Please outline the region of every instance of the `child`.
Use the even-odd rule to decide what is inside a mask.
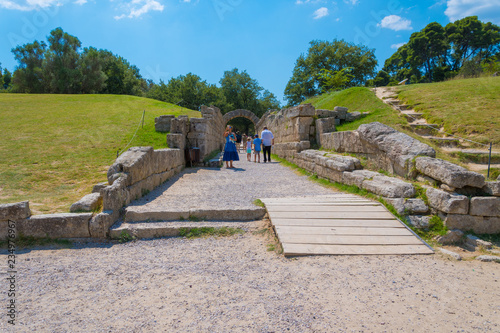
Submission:
[[[247,157],[247,161],[251,162],[252,143],[251,138],[252,137],[248,137],[247,140],[246,145]]]
[[[254,162],[257,162],[257,158],[258,159],[258,163],[260,163],[260,154],[262,145],[262,141],[257,134],[256,136],[255,134],[255,139],[253,140],[254,150]]]

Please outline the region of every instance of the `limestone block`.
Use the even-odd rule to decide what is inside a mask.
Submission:
[[[432,217],[428,216],[414,215],[410,215],[406,217],[407,222],[414,227],[420,229],[425,229],[429,227],[430,219]]]
[[[314,119],[311,117],[298,117],[295,119],[295,123],[294,125],[297,131],[297,137],[292,141],[304,141],[309,139],[310,133],[310,127],[313,123]]]
[[[419,182],[423,183],[427,183],[433,186],[437,186],[438,183],[439,182],[434,179],[430,177],[423,175],[419,174],[416,176],[416,180]]]
[[[384,200],[393,206],[400,215],[411,215],[418,214],[416,215],[425,214],[429,212],[429,208],[422,199],[410,198],[411,199],[397,198],[384,198]]]
[[[285,110],[286,115],[288,118],[303,117],[314,117],[315,115],[315,108],[310,104],[302,104]]]
[[[118,220],[119,216],[118,212],[107,211],[103,211],[102,213],[96,215],[90,220],[89,224],[90,236],[94,238],[106,238],[109,228]]]
[[[16,203],[8,204],[0,204],[0,221],[4,220],[8,220],[19,221],[24,219],[30,217],[31,213],[29,207],[29,201],[24,201]]]
[[[499,197],[500,195],[500,181],[494,181],[490,182],[486,182],[485,185],[482,190],[487,194]]]
[[[317,143],[321,145],[321,135],[325,133],[335,132],[338,119],[334,118],[321,118],[316,120],[316,137]]]
[[[442,184],[441,183],[440,188],[448,192],[455,192],[456,188],[450,186],[446,184]]]
[[[361,168],[361,164],[359,159],[353,157],[347,156],[329,154],[326,156],[328,159],[325,165],[329,168],[340,172],[347,171],[353,171]]]
[[[344,119],[348,122],[351,122],[356,120],[362,118],[363,116],[361,112],[355,111],[357,112],[348,112],[346,115],[346,119]]]
[[[186,136],[183,134],[177,134],[169,133],[171,134],[167,134],[167,144],[169,148],[176,148],[182,150],[184,150],[186,146]]]
[[[343,107],[338,106],[334,107],[334,110],[337,114],[337,118],[343,120],[347,119],[346,118],[346,115],[348,111],[348,108],[344,107]]]
[[[114,163],[109,169],[107,175],[109,184],[112,184],[116,178],[116,174],[124,173],[127,174],[127,185],[130,185],[145,178],[151,174],[153,165],[152,166],[153,147],[133,147],[118,157]]]
[[[354,185],[360,188],[362,187],[362,184],[365,179],[371,179],[379,174],[376,172],[371,171],[367,170],[354,170],[356,171],[348,172],[343,172],[342,181],[342,183],[349,185]]]
[[[455,252],[442,248],[438,248],[436,249],[446,255],[450,256],[456,260],[462,260],[462,256],[459,254]]]
[[[171,120],[175,118],[175,116],[173,115],[161,115],[163,116],[156,117],[155,120],[155,131],[158,132],[169,132],[170,130],[171,124]]]
[[[473,197],[470,201],[470,215],[481,216],[485,216],[500,217],[500,197]]]
[[[92,193],[99,193],[101,189],[109,185],[109,183],[107,182],[101,182],[93,186]]]
[[[337,182],[341,182],[342,180],[342,172],[339,172],[325,167],[320,165],[316,164],[314,168],[314,173],[316,173],[319,177],[327,179],[333,181]]]
[[[382,175],[377,175],[371,180],[364,180],[361,187],[371,192],[385,197],[394,198],[409,198],[415,196],[415,189],[413,185],[396,178],[386,176]]]
[[[34,215],[18,224],[17,228],[19,233],[25,236],[31,236],[37,238],[42,238],[46,237],[53,238],[83,238],[90,237],[89,224],[92,214],[88,213],[78,214],[66,213],[63,214]]]
[[[189,122],[187,116],[183,117],[185,115],[181,115],[177,118],[175,118],[171,119],[171,123],[170,132],[173,133],[181,134],[186,135],[189,129]]]
[[[450,193],[445,191],[429,187],[426,192],[429,202],[430,206],[440,211],[450,214],[468,214],[469,208],[469,201],[468,197],[454,193]]]
[[[456,214],[448,214],[445,220],[445,225],[450,229],[459,229],[463,231],[467,231],[471,230],[478,234],[493,234],[500,233],[500,218],[496,217],[487,217],[466,215]]]
[[[446,234],[447,235],[436,237],[436,241],[441,244],[443,245],[447,245],[463,243],[463,238],[464,234],[461,230],[457,229],[452,229],[454,230],[448,230]]]
[[[485,241],[480,239],[479,237],[472,235],[467,235],[466,238],[466,245],[467,245],[475,249],[479,247],[481,247],[485,249],[491,249],[493,244],[490,242]]]
[[[481,255],[481,256],[476,257],[476,261],[477,260],[484,262],[495,262],[500,263],[500,256],[485,255]]]
[[[78,201],[76,203],[72,204],[70,208],[70,212],[74,213],[77,212],[92,212],[98,209],[100,206],[102,202],[102,198],[100,194],[101,193],[90,193],[92,194],[88,194],[83,197]]]
[[[125,175],[114,181],[113,185],[108,186],[100,190],[100,194],[102,198],[103,202],[103,210],[116,211],[120,210],[123,206],[130,202],[126,186],[127,182],[127,176]]]
[[[433,178],[454,188],[462,188],[466,186],[481,188],[485,185],[485,180],[484,176],[478,173],[470,171],[464,168],[444,160],[427,157],[418,157],[416,160],[416,169],[423,174]]]
[[[316,109],[315,112],[315,116],[319,118],[338,118],[338,112],[337,111],[322,109]],[[336,125],[340,124],[340,120],[339,123]],[[340,119],[336,119],[338,120]]]

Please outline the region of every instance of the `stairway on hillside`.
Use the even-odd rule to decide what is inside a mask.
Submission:
[[[395,91],[396,87],[379,87],[373,89],[377,97],[397,111],[404,115],[408,122],[408,125],[412,128],[414,133],[433,142],[440,147],[444,151],[451,154],[463,154],[468,156],[477,162],[466,163],[468,168],[473,171],[479,171],[488,169],[488,161],[489,149],[480,149],[468,147],[469,143],[456,137],[451,136],[444,132],[444,128],[434,124],[429,124],[420,112],[415,111],[411,106],[403,104],[399,99]],[[500,168],[500,161],[495,158],[492,162],[491,168]],[[500,151],[492,151],[492,155],[500,155]]]

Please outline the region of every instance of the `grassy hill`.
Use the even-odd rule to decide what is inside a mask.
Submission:
[[[416,110],[424,113],[424,117],[431,123],[443,125],[447,132],[483,143],[491,142],[495,145],[500,145],[500,77],[486,77],[482,78],[453,80],[429,84],[418,84],[405,86],[398,89],[400,98],[408,104],[413,105]]]
[[[200,117],[199,112],[194,111],[159,101],[131,96],[99,95],[58,95],[0,94],[0,122],[1,126],[0,139],[0,204],[28,200],[33,213],[67,212],[71,204],[90,192],[93,185],[98,182],[105,181],[107,169],[116,159],[117,152],[125,148],[135,133],[145,110],[144,128],[140,127],[131,145],[136,146],[146,145],[161,148],[166,147],[166,135],[154,132],[154,117],[166,114],[186,114],[191,117]]]

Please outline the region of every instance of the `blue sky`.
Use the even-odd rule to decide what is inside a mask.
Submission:
[[[224,71],[236,67],[241,70],[245,70],[263,86],[282,99],[284,89],[291,75],[296,60],[301,53],[305,53],[311,40],[323,40],[344,39],[350,42],[360,43],[374,49],[380,68],[399,46],[408,41],[412,32],[418,31],[434,20],[443,25],[466,16],[477,15],[481,21],[490,21],[500,25],[500,0],[339,0],[335,1],[319,0],[145,0],[0,0],[0,64],[12,71],[17,64],[11,52],[12,47],[38,40],[45,40],[51,30],[58,27],[80,39],[83,47],[91,46],[109,50],[123,57],[140,69],[143,76],[157,82],[191,72],[210,83],[218,83]]]

